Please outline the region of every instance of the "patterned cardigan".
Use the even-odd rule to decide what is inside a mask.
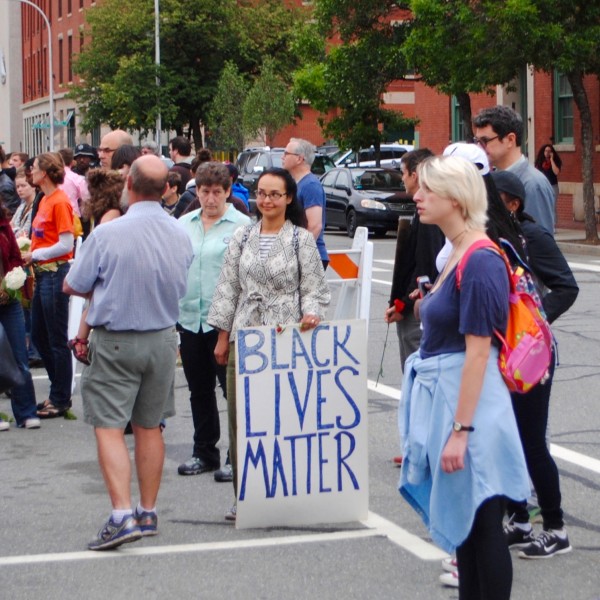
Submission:
[[[304,314],[313,314],[324,320],[331,296],[317,247],[312,234],[286,220],[271,247],[266,260],[261,260],[259,253],[261,222],[239,229],[234,234],[225,253],[223,265],[210,308],[207,321],[214,328],[230,332],[230,340],[234,341],[235,329],[256,326],[298,323]]]

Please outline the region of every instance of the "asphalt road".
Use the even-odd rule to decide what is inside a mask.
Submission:
[[[395,329],[391,329],[383,363],[383,378],[375,389],[387,327],[381,319],[389,295],[395,239],[376,240],[368,350],[369,416],[370,518],[365,522],[311,527],[238,530],[222,518],[234,499],[231,484],[215,483],[211,474],[184,478],[177,474],[177,465],[190,457],[192,424],[183,372],[177,373],[177,416],[169,420],[164,435],[168,451],[159,503],[160,535],[106,554],[85,551],[86,545],[111,510],[97,466],[92,430],[83,422],[80,396],[73,398],[77,420],[48,420],[39,431],[13,430],[0,434],[0,599],[119,599],[190,598],[213,599],[247,598],[258,599],[383,599],[448,600],[458,598],[457,590],[439,586],[441,552],[431,544],[424,526],[396,491],[399,471],[390,460],[398,451],[396,412],[401,378]],[[575,305],[553,328],[559,340],[560,364],[554,382],[551,415],[551,439],[561,475],[564,509],[573,552],[546,561],[523,561],[514,556],[513,599],[599,600],[600,594],[600,412],[598,405],[600,350],[600,320],[597,289],[600,278],[600,257],[568,254],[582,291]],[[47,387],[44,370],[34,371],[37,396],[44,399]],[[351,241],[341,234],[327,233],[328,247],[348,247]],[[219,398],[223,429],[226,423],[226,404]],[[0,412],[11,412],[8,400],[0,398]]]

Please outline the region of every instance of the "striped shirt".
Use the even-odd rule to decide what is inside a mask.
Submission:
[[[185,295],[188,269],[192,261],[193,253],[188,235],[178,222],[167,215],[157,201],[143,201],[132,204],[124,216],[95,228],[82,247],[67,277],[67,284],[79,293],[93,292],[86,323],[93,327],[102,326],[111,331],[150,331],[163,329],[174,325],[178,318],[179,300]]]

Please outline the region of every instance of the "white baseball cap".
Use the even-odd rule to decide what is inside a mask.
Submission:
[[[443,156],[455,156],[463,158],[475,164],[479,169],[481,174],[485,175],[490,172],[489,161],[486,153],[480,146],[473,143],[457,142],[446,147],[443,152]]]

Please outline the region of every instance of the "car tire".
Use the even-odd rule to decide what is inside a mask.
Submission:
[[[346,228],[348,237],[354,238],[357,226],[357,216],[355,210],[350,209],[346,216]]]

